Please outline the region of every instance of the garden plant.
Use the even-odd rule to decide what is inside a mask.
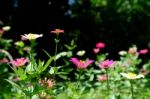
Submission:
[[[46,58],[44,59],[39,59],[36,51],[36,47],[38,43],[36,39],[42,39],[44,36],[44,34],[28,33],[20,36],[20,41],[15,42],[11,39],[2,37],[11,28],[8,26],[4,26],[0,30],[0,75],[1,79],[0,84],[1,84],[0,91],[0,99],[150,99],[150,78],[149,74],[150,68],[150,60],[144,60],[143,57],[150,51],[146,48],[142,49],[138,49],[135,45],[131,46],[128,50],[123,50],[118,52],[119,60],[112,59],[108,59],[109,52],[104,54],[105,47],[110,46],[101,41],[100,41],[95,44],[91,53],[95,56],[94,58],[86,55],[87,51],[85,50],[80,50],[76,51],[76,47],[78,46],[74,40],[70,41],[70,44],[62,44],[65,50],[59,50],[59,45],[62,40],[58,37],[66,32],[60,29],[56,29],[49,32],[56,36],[54,40],[55,44],[54,53],[50,53],[47,51],[41,48],[41,51]],[[10,50],[16,50],[18,57],[12,55]]]

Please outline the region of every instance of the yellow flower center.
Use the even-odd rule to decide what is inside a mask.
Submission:
[[[80,59],[80,63],[85,63],[85,61],[81,60]]]
[[[128,73],[127,76],[133,78],[137,76],[136,74],[132,73]]]

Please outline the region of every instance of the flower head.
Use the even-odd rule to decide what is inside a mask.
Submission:
[[[4,32],[4,30],[2,29],[0,29],[0,34],[1,36]]]
[[[119,51],[118,54],[122,56],[126,55],[128,53],[125,51]]]
[[[78,51],[76,54],[79,56],[83,56],[85,54],[85,50],[80,50],[82,51]]]
[[[98,66],[103,69],[107,69],[112,67],[114,62],[113,60],[104,60],[106,61],[102,61]]]
[[[54,33],[58,35],[58,34],[63,33],[64,33],[64,30],[58,29],[54,29],[56,30],[51,31],[51,33]]]
[[[98,81],[106,81],[108,79],[106,75],[99,75],[97,78]]]
[[[0,59],[0,63],[8,63],[9,62],[7,58],[2,58],[4,59]]]
[[[148,53],[150,51],[147,49],[143,49],[139,51],[139,54],[143,54],[143,55]]]
[[[128,79],[135,79],[144,78],[144,75],[140,74],[138,75],[134,73],[120,73],[122,76]]]
[[[137,49],[138,48],[134,46],[134,47],[129,48],[128,53],[135,55],[137,55],[138,54]]]
[[[145,70],[143,67],[140,71],[141,74],[146,75],[150,73],[150,71],[149,70]]]
[[[9,26],[5,26],[1,28],[5,31],[8,31],[12,28]]]
[[[96,55],[100,50],[99,48],[94,48],[93,51]]]
[[[39,83],[43,86],[47,87],[48,88],[52,88],[54,85],[54,81],[51,79],[49,79],[45,77],[43,80],[39,80]]]
[[[86,68],[91,64],[95,61],[93,60],[91,60],[87,59],[86,61],[80,60],[79,60],[76,58],[71,58],[70,61],[78,67],[76,68],[82,69]]]
[[[105,43],[101,42],[98,42],[96,45],[97,48],[101,49],[105,48]]]
[[[28,62],[28,58],[18,58],[12,61],[10,62],[17,67],[23,66],[24,65]]]
[[[22,38],[23,39],[34,40],[38,38],[43,36],[43,34],[36,34],[31,33],[22,35],[21,34]]]

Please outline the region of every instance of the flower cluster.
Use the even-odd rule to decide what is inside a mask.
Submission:
[[[105,48],[106,44],[105,46],[105,43],[101,42],[99,42],[96,44],[96,48],[93,49],[93,51],[95,54],[99,52],[101,49]]]

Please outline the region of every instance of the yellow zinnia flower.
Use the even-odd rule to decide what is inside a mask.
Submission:
[[[43,36],[43,34],[36,34],[31,33],[27,34],[21,35],[22,37],[29,40],[33,40]]]
[[[144,75],[140,74],[138,75],[134,73],[120,73],[122,76],[128,79],[135,79],[144,78]]]

